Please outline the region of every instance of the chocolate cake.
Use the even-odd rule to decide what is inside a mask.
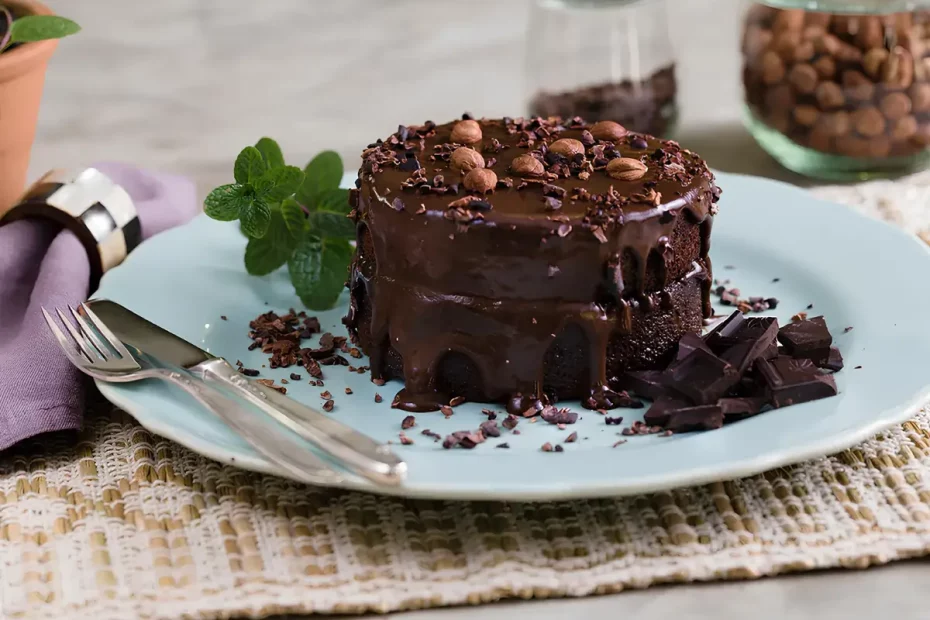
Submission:
[[[457,396],[473,401],[506,403],[508,411],[521,413],[550,401],[580,399],[587,408],[608,409],[630,400],[618,390],[617,379],[624,371],[666,367],[683,333],[701,331],[703,318],[710,315],[711,264],[708,257],[712,220],[720,192],[703,160],[674,142],[629,132],[615,122],[602,121],[590,126],[578,118],[475,120],[465,114],[462,120],[442,125],[402,126],[386,140],[379,140],[365,149],[359,179],[351,198],[359,248],[350,273],[351,306],[345,321],[352,339],[370,356],[372,380],[403,379],[406,385],[393,404],[408,411],[435,410]]]

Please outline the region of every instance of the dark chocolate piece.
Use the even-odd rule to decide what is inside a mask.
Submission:
[[[721,428],[724,421],[724,415],[720,405],[698,405],[680,409],[669,411],[669,421],[664,425],[666,430],[674,433],[713,430]]]
[[[770,404],[777,408],[835,396],[838,390],[832,375],[822,373],[810,360],[780,356],[772,360],[758,360],[756,365],[760,378],[767,391]]]
[[[841,353],[837,347],[831,347],[827,360],[818,365],[822,368],[836,372],[842,370],[844,366],[844,362]]]
[[[730,422],[739,420],[754,416],[761,412],[767,404],[767,399],[764,397],[734,397],[720,399],[717,404],[721,408],[726,422]]]
[[[678,346],[678,351],[676,356],[676,360],[680,361],[698,349],[704,350],[708,352],[712,352],[702,337],[690,332],[684,335],[680,340]]]
[[[719,324],[710,332],[704,336],[704,340],[712,352],[719,354],[733,343],[728,340],[739,331],[746,319],[741,311],[734,311],[730,316]]]
[[[833,341],[832,337],[822,316],[810,319],[797,321],[783,327],[779,330],[778,337],[788,354],[793,357],[809,359],[817,363],[822,363],[828,359],[830,347]]]
[[[656,400],[644,416],[644,421],[647,425],[654,426],[665,426],[668,422],[672,413],[692,406],[690,403],[680,398],[666,396]]]
[[[735,367],[740,375],[753,366],[754,362],[761,357],[771,359],[777,355],[776,337],[778,332],[778,323],[774,317],[746,319],[736,333],[729,337],[719,337],[716,342],[721,346],[727,346],[726,350],[721,354],[721,358]]]
[[[668,385],[676,391],[695,403],[703,405],[713,403],[722,396],[731,388],[738,383],[740,376],[736,368],[727,362],[706,351],[698,349],[685,359],[674,363],[667,371]]]
[[[619,384],[624,388],[640,396],[654,400],[658,399],[669,394],[670,389],[666,384],[664,371],[633,371],[625,373],[619,378]]]

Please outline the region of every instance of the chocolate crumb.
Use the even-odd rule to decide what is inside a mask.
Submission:
[[[547,442],[541,446],[541,450],[544,452],[551,452],[553,451],[553,447],[551,443]]]
[[[239,372],[244,375],[250,377],[258,376],[260,373],[260,371],[256,369],[246,368],[239,368]]]
[[[564,440],[566,444],[567,443],[573,443],[577,440],[578,436],[577,432],[573,432]]]
[[[451,407],[456,407],[460,405],[465,402],[465,398],[461,396],[456,396],[451,399],[450,398],[449,405]]]
[[[777,277],[772,279],[772,283],[778,283],[780,280],[781,279]]]
[[[410,438],[406,436],[402,431],[400,434],[399,432],[399,439],[402,445],[410,445],[414,444],[414,441]]]
[[[455,414],[451,406],[446,405],[442,405],[440,408],[440,412],[447,418],[448,418]]]
[[[429,429],[425,429],[420,433],[423,435],[431,438],[435,441],[438,441],[442,439],[441,435],[432,431]]]
[[[334,402],[331,398],[324,403],[323,407],[324,411],[329,412],[333,410],[334,406]]]
[[[794,322],[798,322],[803,321],[807,319],[807,313],[805,312],[799,312],[791,317],[791,321]]]
[[[413,427],[416,423],[415,417],[412,415],[408,415],[402,420],[401,427],[405,430]]]
[[[615,448],[628,442],[628,440],[624,439],[620,439],[622,440],[619,440],[612,445],[612,448]]]
[[[504,449],[509,449],[510,447],[508,443],[505,442],[503,443],[498,444],[494,447]]]
[[[374,401],[375,403],[379,403],[383,402],[383,398],[379,393],[375,393],[374,397]]]
[[[513,430],[517,426],[519,422],[519,418],[514,415],[510,414],[502,421],[502,425],[509,430]]]
[[[847,326],[849,327],[844,328],[843,333],[847,333],[853,330],[853,327],[851,326]]]
[[[226,321],[228,320],[227,316],[225,315],[221,315],[220,318],[221,320]]]
[[[814,308],[814,304],[812,303],[806,307],[806,310],[810,310]]]
[[[623,422],[623,417],[605,417],[605,423],[608,425],[619,425]]]
[[[286,379],[283,378],[280,380],[281,384],[287,384],[290,382]]]
[[[331,392],[327,391],[323,391],[325,392],[321,392],[320,397],[325,400],[328,400],[332,398]]]
[[[863,367],[860,365],[858,365],[853,368],[855,369],[860,369]]]
[[[290,375],[290,379],[296,381],[297,381],[301,380],[302,376],[296,373],[291,373]]]
[[[557,452],[563,452],[564,450],[563,446],[561,444],[557,444],[556,446],[555,444],[554,451]]]

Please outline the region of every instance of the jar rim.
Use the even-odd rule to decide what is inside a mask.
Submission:
[[[591,9],[607,7],[611,7],[630,6],[640,4],[645,4],[666,1],[664,0],[536,0],[536,4],[554,7],[567,8]]]
[[[894,13],[909,12],[917,10],[930,8],[930,0],[761,0],[760,3],[776,8],[787,9],[803,9],[807,11],[846,14],[869,14],[884,15]]]

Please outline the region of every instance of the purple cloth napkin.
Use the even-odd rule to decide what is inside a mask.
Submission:
[[[72,367],[59,349],[41,315],[40,307],[52,308],[78,304],[88,297],[90,268],[85,249],[73,234],[42,220],[18,220],[0,228],[0,451],[29,437],[46,432],[81,428],[83,415],[83,385],[79,371]],[[145,238],[186,222],[200,212],[194,184],[186,178],[113,163],[102,163],[94,166],[125,189],[133,199]]]

